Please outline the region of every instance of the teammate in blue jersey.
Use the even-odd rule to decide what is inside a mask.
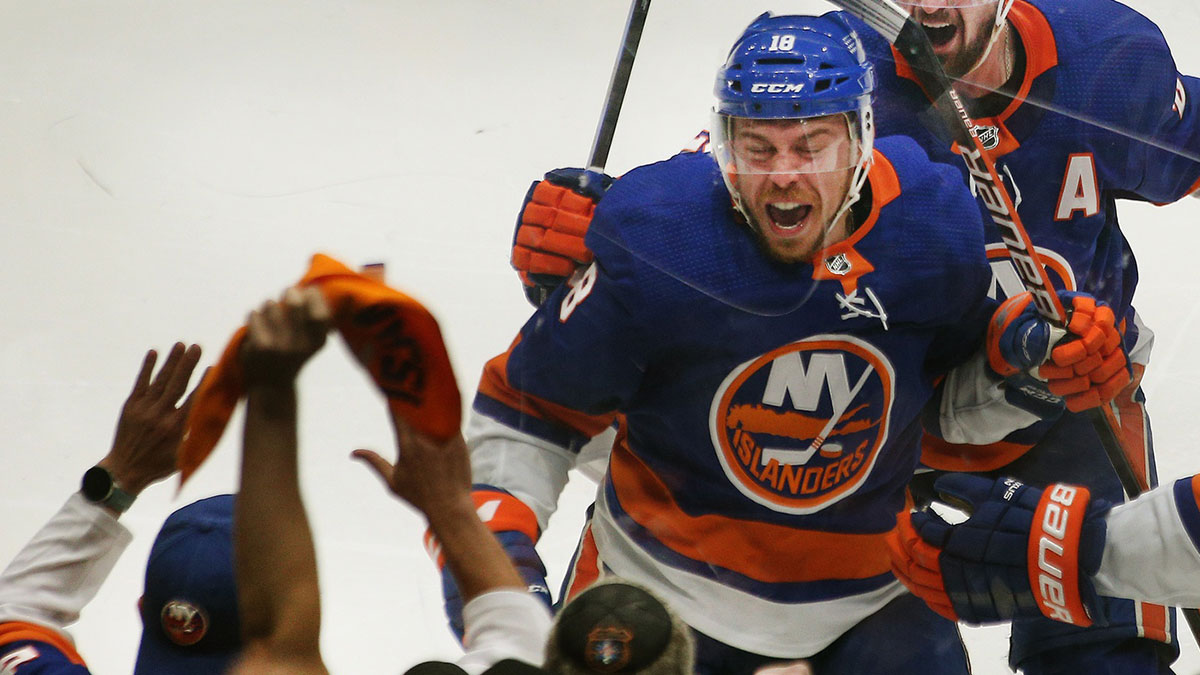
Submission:
[[[1042,250],[1059,288],[1084,290],[1111,305],[1123,328],[1124,345],[1134,364],[1132,381],[1114,401],[1123,447],[1144,490],[1157,483],[1148,424],[1139,383],[1152,345],[1152,333],[1140,323],[1132,304],[1138,276],[1134,255],[1117,222],[1116,199],[1133,199],[1165,204],[1194,191],[1200,178],[1200,119],[1190,104],[1200,81],[1179,74],[1160,31],[1149,20],[1115,1],[995,0],[901,0],[926,32],[979,126],[1033,242]],[[1123,502],[1123,490],[1089,421],[1071,408],[1055,419],[1035,423],[988,444],[971,443],[931,418],[923,459],[932,468],[1014,476],[1034,486],[1060,482],[1083,484],[1107,501]],[[1177,653],[1172,613],[1158,605],[1121,601],[1109,603],[1107,627],[1084,631],[1043,621],[1020,621],[1014,625],[1010,665],[1033,675],[1062,672],[1162,673]],[[956,160],[939,122],[927,113],[930,104],[904,63],[881,37],[872,33],[863,39],[881,78],[876,117],[881,132],[910,135],[938,161]],[[995,256],[992,295],[1003,298],[1021,290],[994,228],[988,228],[989,256]],[[987,425],[986,410],[976,424]]]
[[[476,504],[536,588],[544,588],[544,570],[533,548],[583,443],[616,422],[618,435],[567,588],[568,596],[608,571],[643,584],[660,594],[696,630],[699,673],[746,672],[777,659],[807,658],[820,673],[964,673],[967,667],[954,625],[913,600],[890,574],[885,544],[918,459],[921,410],[946,372],[981,352],[992,312],[981,215],[955,168],[935,164],[908,138],[874,139],[871,103],[873,74],[844,18],[830,16],[760,19],[747,28],[718,76],[712,154],[686,154],[633,170],[613,183],[597,207],[585,242],[596,260],[550,294],[509,349],[486,366],[469,425]],[[1012,358],[1013,317],[1043,341],[1025,365],[1041,364],[1049,340],[1034,313],[1018,309],[997,315],[989,347]]]
[[[1139,321],[1131,302],[1137,279],[1136,262],[1116,220],[1117,198],[1167,203],[1194,191],[1200,178],[1198,118],[1193,106],[1198,80],[1179,74],[1160,32],[1148,19],[1112,0],[1069,2],[1043,0],[900,0],[924,27],[938,55],[977,121],[1033,240],[1060,288],[1085,290],[1111,305],[1122,326],[1124,345],[1133,363],[1131,380],[1113,403],[1121,423],[1119,434],[1136,474],[1147,488],[1156,482],[1149,426],[1139,385],[1154,335]],[[1043,422],[1040,414],[1016,412],[1001,395],[991,404],[978,406],[976,415],[927,415],[924,461],[934,469],[1012,474],[1038,486],[1060,481],[1084,484],[1108,500],[1122,501],[1122,489],[1090,423],[1075,411],[1097,401],[1077,396],[1062,414]],[[1036,674],[1063,672],[1159,672],[1175,655],[1173,617],[1165,608],[1143,603],[1115,602],[1109,608],[1109,626],[1084,632],[1043,622],[1021,622],[1015,628],[1010,664]],[[530,191],[514,243],[513,260],[531,297],[589,259],[576,234],[586,231],[590,203],[603,193],[604,183],[592,174],[557,170]],[[940,122],[908,68],[884,40],[852,18],[879,75],[875,114],[879,135],[899,134],[913,137],[934,159],[962,167]],[[989,294],[1001,299],[1023,290],[994,230],[988,227],[988,254],[994,271]],[[1113,657],[1113,650],[1137,652],[1138,665]]]

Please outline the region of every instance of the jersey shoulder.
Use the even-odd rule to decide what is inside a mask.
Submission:
[[[1053,42],[1057,64],[1055,92],[1060,104],[1094,117],[1131,123],[1143,116],[1146,105],[1128,105],[1128,101],[1153,101],[1173,96],[1177,71],[1170,49],[1159,27],[1144,15],[1114,0],[1091,0],[1085,3],[1042,0],[1018,0],[1013,21],[1024,17],[1030,29],[1043,19],[1053,38],[1038,40],[1039,46],[1026,45],[1026,50],[1043,48],[1042,43]]]
[[[1090,0],[1086,2],[1062,2],[1058,0],[1018,0],[1016,8],[1019,12],[1024,10],[1021,5],[1031,6],[1044,18],[1053,32],[1060,56],[1070,56],[1080,50],[1086,50],[1114,41],[1126,41],[1147,40],[1160,43],[1165,47],[1165,40],[1158,26],[1148,18],[1130,7],[1114,0]],[[1136,64],[1136,55],[1129,55],[1123,64],[1095,63],[1096,69],[1115,65],[1123,65],[1127,68]]]
[[[703,153],[681,153],[669,159],[635,168],[615,182],[598,205],[587,236],[588,246],[601,258],[628,251],[634,245],[640,254],[656,254],[655,249],[664,249],[678,244],[678,239],[686,235],[692,239],[712,239],[718,232],[708,225],[731,212],[729,197],[713,156]],[[613,251],[613,245],[620,246],[620,251]]]
[[[985,296],[991,273],[985,255],[985,226],[980,209],[957,168],[931,160],[919,145],[905,136],[879,138],[876,146],[885,165],[873,168],[872,190],[878,190],[875,173],[894,172],[897,189],[895,198],[880,207],[874,232],[862,241],[863,254],[887,262],[887,267],[877,266],[897,295],[905,299],[939,297],[939,303],[923,303],[925,309],[911,311],[910,316],[925,316],[927,321],[936,323],[978,304]]]
[[[897,222],[898,236],[918,246],[954,247],[965,252],[978,250],[981,256],[985,244],[982,214],[959,169],[944,163],[933,161],[917,142],[906,136],[888,136],[877,140],[876,147],[890,165],[898,183],[899,195],[894,208],[887,211],[890,219]]]
[[[795,272],[780,271],[762,256],[748,228],[736,217],[731,198],[714,157],[704,153],[682,153],[667,160],[633,169],[616,181],[598,205],[586,241],[600,267],[609,277],[635,284],[642,299],[658,309],[677,307],[699,295],[726,300],[753,291],[761,297],[764,283]]]

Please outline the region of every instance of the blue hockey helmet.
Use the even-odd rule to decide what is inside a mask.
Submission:
[[[858,37],[841,14],[833,12],[817,17],[788,15],[774,16],[768,12],[759,16],[748,26],[730,52],[727,61],[718,74],[715,89],[718,113],[747,118],[803,118],[858,111],[864,104],[869,105],[870,95],[874,88],[874,72],[866,61]]]
[[[716,79],[712,148],[736,206],[745,213],[734,175],[748,172],[748,167],[735,158],[730,140],[733,119],[803,119],[841,115],[845,118],[850,139],[857,147],[848,163],[843,165],[815,164],[810,171],[828,171],[855,168],[849,190],[830,227],[857,201],[871,164],[874,135],[871,102],[875,81],[873,68],[866,59],[860,40],[841,13],[831,12],[820,16],[776,15],[766,12],[752,21],[732,48]]]

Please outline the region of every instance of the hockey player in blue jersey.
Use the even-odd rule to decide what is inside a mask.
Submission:
[[[1122,425],[1119,434],[1136,473],[1147,488],[1156,482],[1149,427],[1139,383],[1154,339],[1139,320],[1131,302],[1138,275],[1133,255],[1117,223],[1115,202],[1122,197],[1164,204],[1194,191],[1200,178],[1198,120],[1193,105],[1198,80],[1179,74],[1159,30],[1147,18],[1112,0],[1065,2],[1046,0],[901,0],[922,26],[982,130],[1026,226],[1060,288],[1086,290],[1111,305],[1122,327],[1125,347],[1133,364],[1131,381],[1113,402]],[[1016,413],[999,395],[994,405],[952,422],[931,414],[923,459],[934,469],[1012,474],[1039,486],[1058,480],[1085,484],[1107,499],[1122,501],[1122,489],[1088,420],[1075,413],[1100,399],[1076,395],[1052,421],[1038,421],[1047,411]],[[1165,608],[1143,603],[1112,602],[1109,626],[1084,632],[1043,622],[1022,622],[1015,627],[1010,664],[1036,674],[1063,672],[1159,672],[1174,656],[1173,618]],[[585,231],[591,202],[603,194],[603,181],[593,174],[557,169],[530,190],[514,244],[513,259],[531,297],[588,258],[576,235]],[[907,67],[884,40],[852,18],[880,75],[875,114],[879,133],[910,135],[936,160],[962,166],[929,103]],[[1000,299],[1021,291],[1020,281],[994,231],[988,229],[988,254],[994,273],[989,294]],[[1136,653],[1134,665],[1112,656],[1113,650]],[[990,442],[968,441],[995,425]],[[1023,427],[1008,435],[1003,429]]]
[[[544,589],[545,572],[532,546],[550,516],[580,446],[615,422],[618,436],[568,583],[568,596],[609,571],[659,592],[697,632],[699,673],[746,672],[777,659],[809,658],[817,673],[965,673],[967,667],[955,627],[915,602],[889,572],[885,544],[918,459],[921,410],[946,372],[980,353],[995,304],[985,296],[991,273],[984,254],[982,217],[955,168],[931,163],[921,149],[905,138],[874,139],[870,98],[874,77],[844,19],[834,15],[752,23],[718,75],[713,154],[686,154],[633,170],[614,183],[597,207],[585,242],[596,260],[550,294],[509,349],[485,367],[468,429],[478,509],[525,572],[531,587]],[[988,348],[1019,368],[1041,364],[1050,342],[1046,325],[1029,310],[996,313]],[[1013,346],[1014,334],[1028,331],[1042,341],[1023,358]]]
[[[1000,0],[900,0],[925,30],[961,94],[1006,182],[1033,242],[1043,251],[1060,288],[1084,290],[1109,304],[1123,327],[1124,345],[1134,364],[1132,381],[1114,401],[1122,444],[1144,490],[1156,483],[1149,425],[1139,384],[1154,338],[1133,309],[1138,273],[1132,251],[1117,222],[1116,199],[1133,199],[1165,204],[1194,191],[1200,178],[1200,164],[1193,159],[1200,146],[1200,122],[1191,104],[1199,81],[1179,74],[1160,31],[1147,19],[1115,1]],[[924,462],[935,469],[1009,475],[1039,487],[1058,482],[1087,485],[1098,498],[1123,502],[1123,490],[1089,421],[1070,406],[1059,418],[1031,424],[990,444],[972,444],[934,423],[935,435],[926,436]],[[1177,652],[1172,614],[1159,605],[1119,601],[1107,606],[1108,625],[1084,631],[1046,621],[1020,621],[1014,625],[1010,665],[1033,675],[1063,672],[1116,673],[1164,673]],[[939,123],[926,114],[929,102],[904,64],[881,37],[871,33],[863,39],[881,78],[876,116],[881,131],[911,136],[938,161],[956,160]],[[988,228],[989,248],[995,271],[992,294],[1001,297],[1021,291],[994,229]]]

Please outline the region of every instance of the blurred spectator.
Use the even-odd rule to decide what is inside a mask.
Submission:
[[[176,343],[156,376],[152,376],[158,353],[149,350],[120,414],[111,451],[84,475],[81,487],[0,573],[0,669],[6,675],[27,673],[76,675],[89,672],[66,629],[98,591],[133,536],[117,520],[144,489],[174,473],[177,452],[193,396],[184,394],[201,354],[199,346]],[[167,519],[154,544],[147,567],[144,594],[139,604],[143,621],[143,634],[134,672],[138,675],[185,675],[222,672],[240,647],[231,551],[232,495],[221,495],[184,506]]]
[[[393,463],[371,450],[356,450],[352,456],[368,465],[392,493],[418,510],[427,519],[437,552],[455,576],[465,598],[466,654],[455,664],[427,661],[407,671],[412,675],[546,672],[538,669],[545,652],[551,673],[607,672],[690,673],[692,660],[690,635],[681,622],[644,589],[618,581],[606,582],[584,593],[564,610],[552,634],[548,610],[532,595],[495,538],[479,518],[470,493],[470,471],[466,446],[460,434],[442,443],[413,430],[405,420],[393,415],[398,455]],[[269,301],[250,315],[241,354],[247,404],[244,429],[241,480],[234,527],[245,648],[234,673],[327,673],[319,649],[320,601],[313,541],[298,483],[296,377],[306,361],[323,346],[331,315],[317,288],[291,288],[280,301]]]

